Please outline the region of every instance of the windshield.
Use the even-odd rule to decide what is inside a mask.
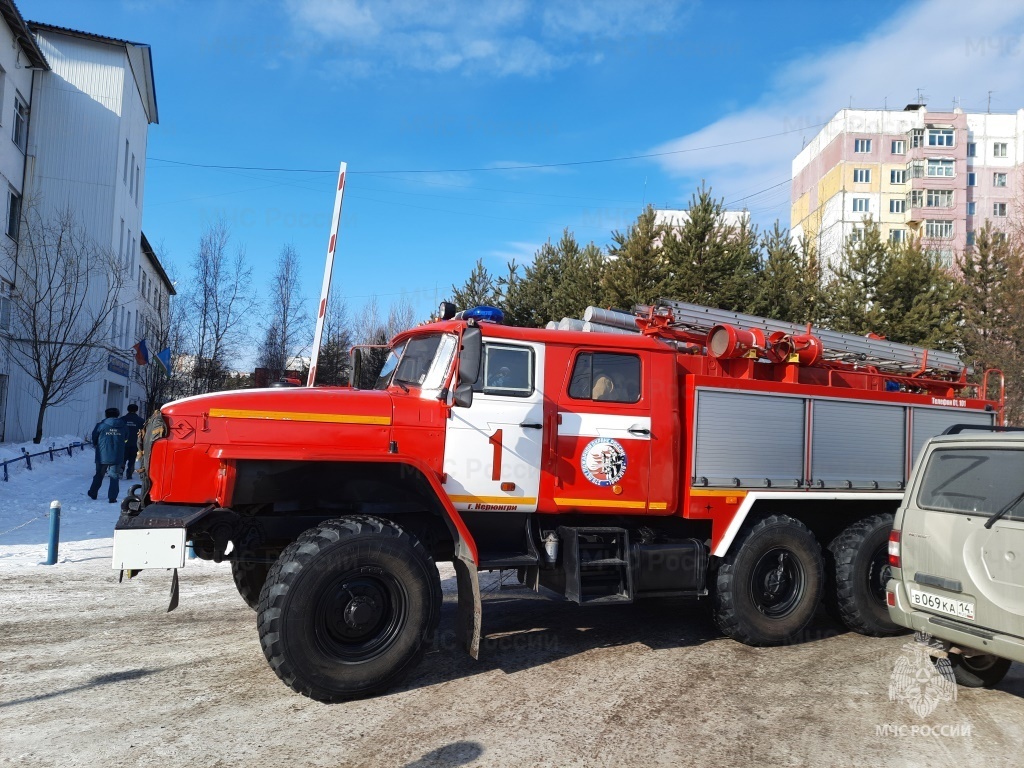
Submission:
[[[396,369],[405,347],[405,341],[392,349],[386,360],[374,385],[374,389],[381,390],[385,389],[389,386],[392,376]]]
[[[1013,501],[1024,489],[1024,450],[988,448],[937,449],[933,452],[926,468],[918,498],[918,504],[921,508],[963,513],[994,514]],[[1016,504],[1006,517],[1010,519],[1024,519],[1023,504]]]
[[[422,387],[426,381],[442,341],[442,334],[433,334],[414,338],[400,344],[393,349],[383,367],[375,385],[375,389],[385,389],[392,384]],[[446,358],[450,360],[453,344],[445,344],[443,350],[446,354]]]

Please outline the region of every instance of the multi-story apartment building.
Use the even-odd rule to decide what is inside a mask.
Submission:
[[[25,174],[27,142],[34,73],[47,71],[49,66],[26,23],[10,0],[0,0],[0,217],[3,234],[0,238],[0,334],[10,334],[12,320],[11,297],[14,280],[14,256],[16,252]],[[0,441],[4,440],[8,430],[5,419],[14,363],[9,359],[7,345],[0,343]]]
[[[878,222],[883,236],[896,242],[915,235],[951,265],[955,254],[973,243],[976,233],[988,219],[999,228],[1012,213],[1015,196],[1021,191],[1021,170],[1024,165],[1024,109],[1012,114],[929,112],[925,105],[913,104],[902,110],[840,110],[793,160],[791,227],[794,237],[810,236],[827,262],[835,263],[847,241],[861,237],[866,217]]]
[[[101,342],[106,365],[69,399],[47,410],[43,434],[87,434],[107,406],[123,410],[132,402],[145,405],[145,388],[136,369],[132,348],[166,311],[173,287],[142,234],[146,150],[149,126],[159,121],[150,46],[36,22],[24,22],[11,0],[0,0],[0,9],[27,72],[3,83],[0,128],[11,132],[20,157],[9,164],[0,143],[0,171],[8,182],[7,235],[17,243],[17,213],[23,199],[41,219],[66,210],[95,246],[115,258],[123,287],[109,323],[109,334]],[[29,376],[9,362],[5,370],[6,402],[0,400],[5,424],[0,440],[26,440],[34,435],[39,389]],[[6,74],[16,70],[6,62],[11,46],[0,46],[0,65]],[[7,275],[0,267],[0,296],[16,277]],[[90,292],[85,297],[86,304],[104,300]],[[11,103],[11,128],[7,128],[7,103]],[[5,312],[0,304],[0,327]]]

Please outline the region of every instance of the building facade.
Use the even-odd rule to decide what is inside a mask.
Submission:
[[[0,334],[10,334],[12,318],[11,298],[14,282],[14,257],[16,253],[24,187],[27,143],[34,72],[46,72],[49,67],[30,30],[11,1],[0,0],[0,211],[4,233],[0,238],[0,317]],[[4,440],[8,432],[6,419],[9,396],[12,390],[12,377],[17,375],[6,344],[0,344],[0,441]]]
[[[791,229],[795,237],[810,237],[827,263],[834,264],[848,241],[862,237],[866,218],[878,223],[883,237],[898,242],[914,236],[951,266],[956,254],[971,244],[986,220],[999,229],[1010,217],[1021,186],[1021,169],[1024,164],[1024,109],[1012,114],[930,112],[925,105],[911,104],[903,110],[841,110],[799,153],[792,163]]]
[[[8,177],[9,191],[42,218],[68,211],[93,245],[113,259],[122,286],[101,345],[106,364],[68,400],[47,410],[43,435],[87,435],[106,407],[116,407],[123,412],[131,402],[146,407],[145,385],[134,360],[133,346],[165,315],[173,287],[142,234],[146,155],[149,126],[158,122],[151,52],[147,45],[41,23],[22,21],[45,66],[34,68],[27,82],[5,88],[4,106],[10,98],[21,98],[29,107],[20,168],[9,171],[20,179],[16,186]],[[38,404],[38,387],[28,375],[9,363],[3,440],[20,442],[34,435]],[[103,302],[103,296],[85,295],[86,306]],[[9,175],[4,158],[0,155],[0,174]],[[18,11],[11,3],[0,0],[0,6]],[[15,220],[9,200],[8,221]],[[7,66],[0,52],[0,66]]]

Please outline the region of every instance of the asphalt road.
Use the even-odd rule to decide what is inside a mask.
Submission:
[[[909,638],[870,639],[845,632],[822,617],[799,645],[757,650],[720,637],[701,607],[666,601],[588,610],[526,592],[491,590],[485,594],[483,658],[475,663],[453,645],[454,601],[447,595],[439,644],[400,689],[375,699],[328,706],[297,696],[277,680],[260,651],[253,614],[236,594],[226,566],[191,567],[182,572],[181,608],[165,614],[168,573],[150,572],[119,586],[102,553],[83,565],[0,572],[0,766],[248,766],[594,766],[659,765],[916,766],[1017,765],[1024,734],[1024,669],[1017,664],[997,690],[959,690],[955,701],[936,701],[926,679],[918,686],[934,709],[925,718],[914,713],[906,699],[890,701],[891,676]]]

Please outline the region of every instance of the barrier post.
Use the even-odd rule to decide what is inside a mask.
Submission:
[[[50,524],[49,529],[49,539],[47,559],[45,565],[56,565],[59,543],[60,518],[61,514],[61,503],[57,500],[53,500],[50,505],[49,520]]]

